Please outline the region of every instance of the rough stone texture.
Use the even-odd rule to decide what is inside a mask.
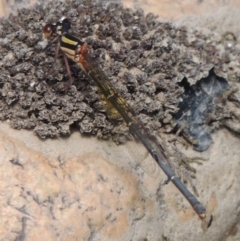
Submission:
[[[220,131],[214,135],[214,144],[205,152],[200,155],[188,149],[187,153],[190,157],[197,155],[209,160],[197,169],[197,185],[201,201],[205,204],[208,212],[214,216],[212,226],[206,231],[201,228],[202,224],[192,209],[182,196],[171,183],[166,186],[162,185],[165,178],[164,174],[156,167],[153,161],[142,167],[136,165],[136,161],[131,159],[126,151],[125,146],[115,146],[114,143],[101,142],[93,138],[86,139],[75,133],[69,138],[41,141],[31,132],[23,130],[18,131],[14,130],[6,124],[1,124],[0,128],[1,154],[0,200],[1,206],[1,225],[0,240],[97,240],[132,240],[137,241],[144,240],[155,241],[168,239],[173,240],[194,240],[198,241],[207,240],[238,240],[237,232],[239,217],[239,177],[240,165],[239,158],[240,152],[239,148],[240,140],[226,131]],[[225,147],[227,143],[232,147],[219,149],[219,145]]]
[[[110,163],[100,154],[86,154],[88,149],[95,150],[82,141],[79,143],[79,134],[71,140],[61,140],[54,141],[48,140],[39,147],[39,140],[30,133],[22,132],[22,136],[19,140],[14,138],[15,132],[4,130],[1,134],[1,207],[3,207],[1,214],[1,231],[0,240],[93,240],[95,236],[103,240],[128,240],[132,233],[128,228],[137,220],[142,219],[146,209],[151,209],[153,202],[148,198],[144,198],[138,187],[137,178],[130,172]],[[80,156],[71,155],[72,152],[81,153]],[[63,151],[56,148],[56,141]],[[30,139],[33,144],[28,145]],[[72,148],[67,147],[77,144]],[[80,143],[84,145],[79,148]]]
[[[225,130],[216,133],[213,137],[214,143],[209,150],[201,154],[189,150],[185,154],[192,157],[197,156],[209,160],[203,166],[191,165],[197,169],[196,178],[193,182],[199,193],[200,199],[206,206],[208,214],[212,214],[214,218],[211,228],[206,232],[201,227],[201,222],[185,200],[172,185],[162,186],[165,177],[153,162],[144,162],[139,166],[138,160],[132,160],[125,152],[125,147],[116,147],[112,144],[84,138],[79,139],[79,134],[75,133],[69,138],[58,138],[51,140],[41,141],[30,133],[25,131],[14,131],[4,124],[1,126],[2,148],[2,179],[1,184],[2,196],[1,205],[6,213],[1,216],[4,221],[1,240],[43,240],[39,233],[46,234],[45,240],[150,240],[239,240],[239,182],[238,175],[240,170],[239,155],[239,140]],[[220,57],[219,70],[229,81],[239,81],[239,77],[236,73],[239,67],[237,61],[239,47],[227,49],[227,54]],[[240,129],[238,124],[239,114],[235,103],[239,104],[239,90],[229,97],[233,102],[223,101],[228,111],[228,120],[220,123],[238,133]],[[31,56],[25,55],[29,60],[28,64],[17,65],[9,71],[16,77],[9,81],[27,87],[29,82],[20,82],[25,79],[16,72],[32,71]],[[196,39],[202,41],[208,41],[210,35],[214,53],[224,53],[224,43],[219,43],[221,37],[217,35],[211,35],[206,31],[206,39]],[[4,63],[7,67],[11,66],[11,62],[16,57],[22,59],[21,46],[10,53],[7,48]],[[2,89],[6,102],[9,106],[16,101],[16,92],[9,91],[9,85]],[[31,34],[28,43],[31,47],[39,36]],[[89,132],[88,118],[80,126]],[[24,99],[21,103],[23,108],[29,108],[30,103]],[[25,38],[26,32],[19,32],[20,43]],[[48,100],[58,104],[59,100],[47,95]],[[94,117],[101,123],[105,120],[101,114]],[[87,114],[92,112],[84,104],[81,108]],[[17,117],[26,118],[26,112],[19,111]],[[82,96],[75,96],[76,92],[74,88],[70,94],[82,101]],[[180,49],[183,53],[190,50],[183,44]],[[41,94],[47,86],[41,86],[36,90]],[[42,71],[35,71],[37,78],[41,79]],[[169,24],[162,24],[160,29],[165,31]],[[180,28],[187,34],[196,32]],[[48,115],[44,109],[42,115],[43,119]],[[54,135],[57,129],[48,127]],[[3,76],[2,83],[8,79],[8,75]],[[66,105],[66,110],[71,111],[72,106]],[[135,82],[130,81],[122,84],[128,83],[131,87]],[[178,148],[184,150],[184,147],[177,143]],[[223,99],[227,100],[229,95],[227,92]],[[160,38],[158,44],[164,40],[159,33]],[[79,78],[84,78],[78,71],[77,74]],[[28,123],[32,129],[34,121]],[[4,42],[4,49],[10,42]],[[69,97],[69,104],[75,98]],[[60,74],[58,81],[64,80]],[[9,109],[11,114],[16,114],[16,112]],[[10,34],[6,39],[11,39],[11,27]],[[130,30],[124,36],[128,38]],[[165,32],[167,39],[170,32]],[[90,95],[93,100],[97,95]],[[40,100],[38,108],[43,105]],[[146,89],[152,91],[147,84]],[[217,42],[220,48],[215,48]],[[38,24],[34,27],[38,31]],[[109,66],[105,66],[107,72]],[[85,93],[89,94],[89,88]],[[167,95],[172,93],[166,91]]]

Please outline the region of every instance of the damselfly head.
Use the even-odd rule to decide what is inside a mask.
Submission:
[[[55,34],[59,35],[63,35],[63,34],[68,32],[71,27],[71,24],[69,20],[65,17],[61,17],[57,23],[49,23],[44,26],[43,31],[44,35],[47,37],[49,37]]]
[[[53,35],[56,31],[56,25],[54,24],[49,24],[51,23],[47,24],[43,27],[43,32],[45,36],[45,37],[49,37]]]

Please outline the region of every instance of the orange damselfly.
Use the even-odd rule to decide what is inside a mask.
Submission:
[[[206,211],[204,207],[192,193],[187,188],[171,169],[164,160],[164,154],[159,152],[153,146],[144,130],[142,130],[139,123],[134,116],[132,111],[127,103],[112,84],[107,76],[94,60],[90,56],[87,44],[69,33],[71,26],[70,22],[67,18],[63,17],[56,23],[47,23],[43,29],[43,32],[46,37],[55,36],[55,38],[46,46],[45,50],[52,44],[56,42],[58,43],[55,56],[55,61],[60,50],[62,51],[70,81],[64,88],[68,88],[73,82],[68,62],[68,58],[75,62],[85,73],[89,78],[93,80],[105,98],[116,110],[125,122],[128,127],[131,134],[142,143],[150,154],[168,177],[168,180],[172,182],[184,196],[188,201],[201,219],[206,218]]]

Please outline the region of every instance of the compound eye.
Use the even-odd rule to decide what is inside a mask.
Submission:
[[[46,24],[43,29],[43,32],[46,37],[50,37],[53,33],[53,25],[51,24]]]

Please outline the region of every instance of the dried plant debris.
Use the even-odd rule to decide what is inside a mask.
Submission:
[[[94,84],[88,81],[85,75],[74,63],[70,64],[74,83],[65,93],[61,90],[68,77],[63,58],[59,57],[53,69],[55,46],[51,46],[46,52],[37,52],[46,46],[47,41],[42,34],[42,27],[48,22],[56,22],[62,15],[72,20],[72,33],[90,45],[92,55],[103,69],[112,83],[130,105],[143,125],[152,132],[174,132],[176,125],[182,126],[188,121],[188,126],[184,131],[200,143],[203,136],[210,135],[210,130],[207,126],[212,124],[206,120],[212,112],[216,111],[214,99],[218,97],[219,89],[205,93],[204,84],[206,88],[219,88],[211,83],[220,78],[229,83],[240,79],[239,61],[239,46],[234,42],[230,45],[225,43],[218,34],[207,34],[194,30],[188,30],[183,27],[177,28],[169,23],[160,23],[152,13],[145,15],[142,9],[124,9],[121,4],[115,2],[107,3],[100,1],[78,0],[59,1],[46,2],[41,0],[33,9],[19,9],[16,15],[11,15],[0,20],[0,106],[1,110],[0,119],[4,121],[8,120],[15,129],[32,129],[42,138],[69,135],[73,128],[78,128],[82,134],[95,135],[103,139],[113,138],[117,142],[123,142],[129,137],[126,128],[113,122],[106,114]],[[193,107],[204,100],[204,116],[199,108],[192,112],[192,118],[181,118],[179,110],[184,101],[190,101]],[[183,82],[187,82],[194,93],[191,97],[186,95],[186,86]],[[202,124],[202,129],[192,130],[194,125],[198,123],[198,115]],[[195,100],[199,86],[202,86],[202,95]],[[213,69],[217,76],[213,77],[208,72]],[[204,99],[207,94],[209,99]],[[227,87],[223,84],[222,89]]]

